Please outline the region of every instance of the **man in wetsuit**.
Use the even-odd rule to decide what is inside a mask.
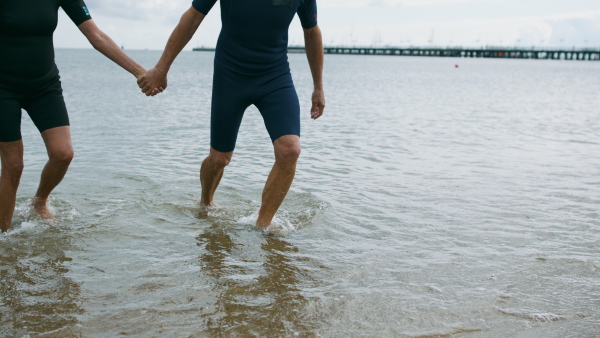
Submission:
[[[41,134],[47,149],[49,160],[43,170],[39,186],[32,204],[34,208],[42,218],[47,219],[53,217],[47,206],[48,195],[61,181],[66,173],[73,156],[68,114],[63,97],[59,73],[54,60],[53,33],[57,25],[59,8],[62,8],[96,49],[138,78],[145,71],[141,66],[131,59],[105,34],[95,25],[83,0],[0,0],[0,152],[1,164],[0,187],[0,228],[3,232],[9,230],[15,205],[17,191],[23,169],[23,145],[20,129],[22,109],[26,110]]]
[[[304,32],[306,52],[314,83],[312,99],[311,117],[317,120],[323,113],[325,102],[322,79],[323,59],[322,35],[317,24],[317,9],[316,0],[220,0],[222,29],[218,40],[214,63],[213,91],[211,113],[211,146],[209,155],[202,163],[200,177],[202,188],[201,205],[212,205],[214,193],[233,154],[238,131],[244,111],[249,105],[254,104],[260,111],[274,146],[275,163],[264,187],[261,206],[256,224],[260,227],[268,227],[288,191],[294,178],[297,160],[300,154],[300,111],[298,99],[292,80],[287,59],[288,29],[293,18],[298,13]],[[167,73],[174,59],[190,40],[207,14],[215,4],[217,0],[193,0],[192,6],[183,16],[169,39],[164,52],[156,66],[138,80],[139,86],[146,95],[154,95],[167,87]]]

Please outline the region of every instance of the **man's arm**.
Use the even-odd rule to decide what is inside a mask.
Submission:
[[[138,85],[147,96],[153,96],[167,88],[167,74],[171,66],[175,59],[181,51],[191,39],[204,19],[205,15],[196,10],[194,7],[190,7],[182,16],[177,26],[176,26],[169,39],[162,55],[155,67],[147,71],[143,76],[138,79]]]
[[[95,49],[139,79],[145,72],[145,69],[124,53],[110,37],[100,30],[92,19],[85,21],[78,26],[80,30],[86,37]]]
[[[314,90],[312,96],[311,118],[316,119],[323,115],[323,113],[325,106],[325,97],[323,87],[323,79],[322,77],[324,61],[324,52],[322,40],[322,35],[318,25],[308,29],[304,29],[305,48],[314,84]]]

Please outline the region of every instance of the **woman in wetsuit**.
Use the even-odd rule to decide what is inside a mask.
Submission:
[[[0,188],[0,229],[4,232],[9,229],[14,211],[17,190],[23,169],[23,145],[20,131],[21,109],[26,110],[41,134],[46,146],[49,159],[42,173],[39,187],[33,201],[33,208],[43,218],[53,218],[47,207],[48,196],[63,178],[73,157],[73,150],[70,134],[69,120],[63,97],[59,74],[54,59],[53,33],[57,25],[59,7],[62,8],[96,49],[135,76],[140,77],[145,71],[141,66],[131,59],[105,34],[95,25],[83,0],[0,0],[0,149],[1,165]]]

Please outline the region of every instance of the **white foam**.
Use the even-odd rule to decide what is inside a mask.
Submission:
[[[270,225],[262,230],[266,235],[285,236],[291,233],[296,230],[296,229],[288,219],[282,219],[274,218]]]
[[[26,221],[33,220],[42,220],[39,215],[35,210],[33,206],[33,200],[34,199],[30,198],[19,204],[15,208],[15,215],[23,217]],[[52,216],[56,216],[57,212],[52,203],[51,199],[48,199],[47,203],[47,207],[48,211]]]
[[[19,203],[15,206],[14,212],[15,214],[27,219],[27,218],[31,217],[32,209],[33,211],[32,203],[32,199],[28,199],[23,202]]]
[[[101,209],[93,213],[94,216],[102,217],[105,216],[109,216],[114,214],[118,211],[124,208],[128,201],[123,199],[110,199],[106,205]]]
[[[61,212],[61,218],[67,220],[71,221],[75,219],[75,217],[80,216],[80,213],[74,208],[71,209],[64,212]]]
[[[260,229],[267,235],[281,236],[285,236],[291,233],[297,229],[289,220],[276,217],[274,217],[271,223],[268,227]],[[258,212],[256,211],[250,215],[239,218],[237,222],[240,224],[249,225],[256,227],[256,223],[258,216]]]
[[[257,211],[251,214],[252,215],[242,217],[238,219],[237,223],[247,225],[255,225],[258,217],[258,213]]]
[[[13,235],[17,234],[31,231],[39,227],[40,225],[39,223],[35,222],[30,222],[24,221],[18,226],[16,226],[11,229],[4,234],[7,236]]]
[[[557,321],[565,318],[564,316],[553,314],[555,313],[533,313],[529,315],[530,318],[536,321],[544,322],[548,322]]]

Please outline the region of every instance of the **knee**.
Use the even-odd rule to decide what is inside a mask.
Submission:
[[[49,155],[50,161],[57,163],[59,163],[65,165],[69,165],[74,157],[74,153],[73,149],[68,148],[70,149],[64,149],[52,151]]]
[[[5,176],[14,183],[18,183],[24,169],[24,163],[22,159],[17,159],[13,160],[7,160],[2,162],[2,176]]]
[[[290,139],[286,140],[278,140],[278,141],[275,147],[275,155],[277,161],[281,161],[288,164],[295,164],[297,161],[301,153],[301,148],[300,143],[298,139]]]
[[[209,160],[212,166],[220,169],[224,168],[229,164],[231,160],[231,156],[227,156],[229,155],[225,153],[221,153],[216,152],[209,154]]]

